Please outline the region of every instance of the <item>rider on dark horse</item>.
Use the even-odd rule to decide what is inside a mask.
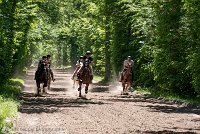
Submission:
[[[47,69],[48,67],[47,62],[47,58],[48,57],[44,56],[43,55],[42,60],[39,61],[37,70],[35,74],[35,78],[38,90],[37,88],[37,90],[39,95],[40,89],[40,83],[44,83],[43,88],[43,92],[46,93],[47,93],[47,88],[46,90],[47,86],[48,79],[47,76]]]
[[[41,65],[45,63],[47,59],[46,55],[45,57],[44,55],[40,61],[39,60],[37,71],[36,69],[35,75],[35,79],[34,77],[35,81],[38,77],[40,72],[39,72],[41,69]]]
[[[120,75],[120,80],[118,81],[122,82],[124,75],[128,68],[129,67],[131,67],[131,71],[133,77],[133,69],[134,63],[134,62],[135,61],[131,60],[131,56],[128,56],[126,60],[124,61],[123,66],[123,70]],[[132,80],[133,78],[132,76]]]
[[[83,55],[83,66],[81,66],[81,67],[77,72],[78,81],[80,78],[80,73],[83,69],[85,63],[86,64],[87,61],[89,63],[90,73],[91,82],[89,83],[92,83],[93,75],[93,68],[92,70],[93,58],[91,56],[91,52],[89,51],[87,51],[85,55],[84,57]]]
[[[50,57],[52,56],[48,55],[47,56],[43,56],[42,58],[43,59],[39,61],[38,66],[38,67],[35,74],[35,78],[37,85],[37,87],[40,88],[40,83],[44,83],[43,88],[44,93],[47,93],[47,89],[46,89],[49,83],[48,83],[50,78],[49,77],[51,76],[54,82],[55,79],[54,79],[52,70],[50,68],[51,62]],[[39,90],[41,89],[37,89]]]

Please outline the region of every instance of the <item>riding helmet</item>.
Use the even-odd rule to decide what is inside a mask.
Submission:
[[[89,51],[87,51],[86,54],[91,54],[91,52]]]

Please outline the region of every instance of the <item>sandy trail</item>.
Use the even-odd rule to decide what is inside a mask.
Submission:
[[[135,134],[139,133],[152,134],[169,134],[173,133],[178,134],[186,133],[187,134],[200,133],[200,109],[192,107],[185,106],[181,104],[174,104],[174,102],[162,100],[162,99],[141,95],[134,92],[126,96],[120,95],[121,87],[112,85],[110,89],[103,87],[93,86],[93,89],[90,88],[89,92],[85,99],[78,98],[78,94],[77,90],[72,88],[71,74],[61,70],[54,70],[56,81],[52,85],[48,95],[44,97],[34,97],[33,94],[36,88],[34,79],[34,69],[28,71],[28,73],[22,93],[22,97],[23,103],[19,110],[19,114],[15,128],[18,134],[107,134]]]

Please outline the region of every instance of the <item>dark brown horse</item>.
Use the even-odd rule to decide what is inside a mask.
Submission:
[[[81,94],[82,84],[85,84],[85,94],[89,93],[88,92],[88,90],[89,84],[90,84],[92,80],[91,73],[91,69],[89,63],[90,62],[84,62],[82,67],[81,68],[79,75],[78,73],[79,77],[78,83],[79,85],[78,89],[79,93],[79,97],[83,96]]]
[[[44,63],[42,63],[40,67],[37,71],[38,71],[36,74],[36,78],[35,76],[37,88],[37,92],[36,96],[39,96],[41,91],[40,86],[41,83],[43,83],[43,92],[47,93],[45,92],[47,92],[46,89],[47,91],[48,77],[48,72],[49,72],[47,67],[46,69],[46,64]]]
[[[133,75],[132,72],[132,67],[129,65],[127,69],[124,73],[122,81],[123,93],[127,93],[128,89],[131,87],[133,79],[131,78],[133,78],[132,75]]]

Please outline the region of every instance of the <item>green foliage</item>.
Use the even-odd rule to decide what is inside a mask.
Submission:
[[[17,117],[16,116],[18,109],[18,105],[20,104],[15,101],[11,99],[5,99],[0,96],[0,133],[10,133],[9,129],[10,129],[10,131],[13,126],[13,122],[11,122],[13,117]]]
[[[92,51],[94,62],[94,72],[96,75],[103,76],[105,81],[109,81],[115,74],[122,70],[123,61],[130,55],[134,58],[134,76],[135,86],[148,87],[155,87],[167,92],[172,92],[183,95],[200,95],[200,72],[199,68],[200,52],[200,22],[200,2],[197,0],[155,0],[151,1],[145,0],[81,0],[38,0],[34,1],[30,0],[2,0],[0,3],[1,8],[0,11],[1,18],[0,19],[0,82],[5,84],[14,73],[22,72],[25,67],[30,66],[31,63],[37,64],[37,62],[43,55],[52,54],[53,65],[61,67],[68,66],[74,66],[80,55],[84,55],[87,50]]]
[[[22,80],[18,79],[13,79],[11,80],[3,86],[0,87],[0,133],[11,133],[11,132],[13,125],[13,121],[12,121],[17,114],[19,105],[18,97],[20,89],[17,85],[21,85]]]
[[[200,2],[196,0],[188,1],[190,0],[186,0],[183,2],[185,2],[183,6],[183,10],[185,13],[184,18],[183,16],[182,22],[183,28],[181,29],[182,31],[182,35],[185,42],[184,44],[186,49],[186,51],[188,54],[186,58],[187,58],[187,66],[186,70],[187,70],[190,77],[191,77],[190,82],[191,82],[193,87],[198,94],[200,93],[200,87],[199,89],[200,81],[199,82],[200,77],[199,73],[200,73],[199,67],[200,53],[200,43],[200,33],[199,29],[200,25],[199,23],[200,19],[199,16],[200,18]]]

